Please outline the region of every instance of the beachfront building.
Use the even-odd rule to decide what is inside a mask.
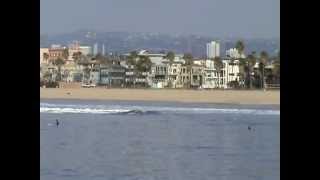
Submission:
[[[48,49],[49,55],[49,62],[53,62],[51,61],[55,60],[59,58],[64,59],[66,58],[64,56],[67,49],[67,48],[60,45],[53,45]]]
[[[149,58],[152,63],[159,64],[163,62],[164,61],[169,61],[165,58],[166,56],[166,54],[164,53],[152,53],[146,50],[139,50],[137,53],[138,56],[145,56],[149,57]],[[184,63],[186,61],[184,60],[183,59],[183,55],[181,54],[175,54],[175,57],[174,62],[180,62]],[[127,57],[128,55],[129,57],[130,53],[125,53],[127,54],[123,54],[123,56]]]
[[[125,75],[125,83],[126,87],[135,87],[135,82],[137,81],[135,81],[137,73],[136,72],[134,69],[134,66],[129,66],[125,64],[120,64],[126,68]]]
[[[168,81],[168,87],[173,88],[181,88],[182,86],[180,82],[181,66],[182,68],[183,63],[178,61],[179,62],[174,61],[174,62],[169,64],[168,66],[168,70],[167,74],[168,73],[167,77]]]
[[[90,70],[89,74],[90,74],[89,82],[87,83],[98,85],[100,82],[100,65],[94,65]]]
[[[230,88],[232,82],[236,82],[240,83],[239,81],[240,77],[239,72],[240,74],[239,64],[239,60],[235,60],[230,58],[222,58],[223,68],[219,71],[217,70],[214,65],[214,61],[212,60],[205,60],[204,75],[204,79],[202,87],[206,89],[219,88]]]
[[[223,61],[223,78],[224,76],[223,83],[223,88],[231,88],[231,83],[233,82],[237,82],[240,84],[241,84],[240,79],[240,64],[239,60],[232,59],[228,58],[225,58],[221,61]]]
[[[56,79],[58,72],[57,67],[50,64],[42,64],[40,67],[40,79],[43,80],[54,81]]]
[[[201,65],[194,64],[191,66],[190,81],[190,87],[193,88],[197,88],[202,87],[204,76],[204,67]]]
[[[104,85],[112,87],[124,87],[125,79],[126,76],[125,71],[125,67],[123,67],[119,64],[115,63],[111,64],[105,65],[100,65],[98,70],[96,71],[100,73],[94,77],[98,77],[99,79],[95,81],[100,83],[97,84],[101,85]]]
[[[168,84],[168,64],[166,63],[159,63],[157,62],[151,66],[151,72],[149,77],[151,78],[151,84],[148,84],[153,88],[163,88],[167,86]]]
[[[149,76],[149,72],[137,72],[135,78],[135,87],[150,87],[151,81],[150,77]]]
[[[191,69],[191,65],[182,65],[181,68],[180,72],[179,81],[177,85],[180,88],[190,88],[191,84],[190,75]]]
[[[67,83],[77,82],[81,82],[82,78],[82,74],[83,74],[81,70],[78,65],[77,65],[73,63],[69,63],[65,65],[61,68],[62,78],[62,80]]]
[[[171,78],[176,80],[173,80],[173,84],[177,84],[178,76],[177,78],[178,72],[180,72],[179,66],[185,62],[185,60],[183,60],[183,55],[178,55],[180,54],[175,55],[175,57],[173,61],[172,67],[175,67],[171,70],[170,68],[171,66],[168,59],[166,59],[166,54],[164,53],[152,53],[146,50],[141,50],[137,52],[138,57],[137,60],[139,60],[139,56],[147,56],[150,60],[152,64],[150,72],[146,72],[138,74],[136,74],[135,79],[136,84],[139,80],[140,83],[145,82],[151,87],[154,88],[162,88],[170,86],[172,87],[171,82]],[[127,78],[126,82],[132,83],[132,79],[133,75],[130,75],[134,73],[132,72],[127,72]],[[128,53],[123,55],[125,56],[129,56],[130,54]],[[124,65],[127,63],[123,62],[121,63]]]
[[[208,89],[217,88],[219,87],[219,78],[217,72],[214,67],[214,61],[212,60],[205,60],[204,74],[204,82],[202,88]]]
[[[135,71],[134,66],[123,65],[121,66],[125,67],[125,87],[134,87],[132,88],[139,87],[146,87],[150,84],[149,75],[148,77],[149,73],[147,72],[139,72]]]

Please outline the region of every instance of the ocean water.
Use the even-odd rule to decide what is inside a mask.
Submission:
[[[280,179],[280,108],[276,106],[230,105],[167,103],[157,102],[93,101],[73,100],[40,100],[40,174],[41,180],[191,180],[275,180]],[[55,120],[60,120],[60,125],[56,127]]]

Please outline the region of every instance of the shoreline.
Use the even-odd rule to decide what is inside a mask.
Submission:
[[[256,105],[280,105],[280,90],[270,90],[266,91],[260,90],[197,90],[175,89],[116,89],[94,88],[40,88],[40,101],[41,99],[84,100],[102,100],[123,101],[127,101],[168,102],[191,103],[223,104]]]

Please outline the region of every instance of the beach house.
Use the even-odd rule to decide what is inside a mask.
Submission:
[[[98,70],[92,74],[95,74],[91,77],[93,77],[96,79],[91,81],[99,82],[97,83],[100,85],[105,85],[111,87],[123,87],[125,83],[126,72],[125,67],[121,66],[120,64],[114,63],[113,64],[101,65],[99,66],[99,70]]]
[[[174,63],[169,63],[168,68],[168,73],[167,77],[168,81],[168,87],[171,88],[181,88],[182,86],[182,84],[180,82],[181,66],[182,68],[183,62],[177,61],[172,62]]]
[[[151,72],[149,77],[151,78],[151,82],[150,86],[153,88],[163,88],[167,86],[168,84],[168,65],[167,63],[159,62],[155,62],[151,67]]]
[[[204,67],[201,65],[193,64],[192,66],[191,64],[190,80],[190,87],[193,88],[198,88],[202,86],[204,77]]]
[[[239,60],[227,57],[223,57],[222,60],[222,67],[219,71],[215,66],[215,65],[214,61],[210,59],[202,60],[195,61],[196,65],[203,66],[203,79],[201,87],[206,89],[221,88],[231,88],[231,84],[234,82],[238,82],[240,78]]]

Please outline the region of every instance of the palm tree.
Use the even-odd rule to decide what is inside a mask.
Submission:
[[[48,63],[49,55],[48,53],[43,53],[43,59],[44,59],[46,63]]]
[[[44,79],[47,81],[51,81],[52,79],[52,74],[51,73],[47,71],[47,72],[44,73],[43,78]]]
[[[146,72],[150,71],[152,63],[149,57],[147,56],[139,56],[139,59],[136,64],[136,67],[139,72]]]
[[[110,63],[108,58],[105,56],[99,53],[98,53],[95,58],[99,64],[109,64]]]
[[[239,81],[244,82],[244,86],[245,85],[247,84],[248,68],[247,60],[243,58],[239,58],[239,75],[240,73]]]
[[[214,63],[214,67],[218,74],[218,84],[220,88],[220,75],[222,74],[223,64],[223,63],[220,57],[216,57],[213,59]]]
[[[262,68],[259,68],[262,79],[261,80],[262,87],[265,88],[265,76],[264,78],[265,74],[264,76],[265,72],[265,67],[268,61],[269,57],[267,52],[266,51],[262,51],[260,54],[260,61],[259,66]]]
[[[245,47],[245,46],[243,41],[241,40],[239,40],[237,41],[235,46],[238,51],[240,55],[241,58],[244,53]]]
[[[60,58],[58,58],[53,61],[53,65],[57,66],[58,68],[58,81],[61,81],[61,67],[65,64],[65,60],[64,60],[59,57]]]
[[[276,80],[280,80],[280,55],[279,53],[275,61],[272,63],[273,65],[272,73],[273,75],[276,79]]]
[[[85,68],[82,69],[82,77],[86,79],[87,81],[88,77],[89,76],[90,76],[91,67],[92,63],[89,58],[92,58],[84,55],[80,55],[78,60],[77,63],[79,65]]]
[[[66,47],[63,51],[62,57],[65,59],[63,60],[67,60],[69,56],[69,51]]]
[[[188,65],[192,65],[193,63],[193,57],[191,53],[185,53],[183,57],[184,61],[185,59],[185,64]]]
[[[257,60],[255,54],[255,52],[251,52],[253,53],[249,54],[247,58],[246,58],[247,60],[247,64],[248,66],[247,70],[249,71],[247,71],[250,87],[251,90],[252,86],[252,79],[251,75],[252,73]]]
[[[133,51],[129,53],[131,54],[128,56],[127,65],[135,66],[137,62],[138,55],[137,51]]]
[[[74,54],[73,52],[72,58],[73,58],[75,63],[78,63],[79,62],[82,55],[82,53],[80,52],[75,52]]]
[[[175,53],[171,51],[170,51],[166,54],[167,55],[162,58],[167,59],[171,62],[170,63],[171,65],[174,61],[175,57]]]

